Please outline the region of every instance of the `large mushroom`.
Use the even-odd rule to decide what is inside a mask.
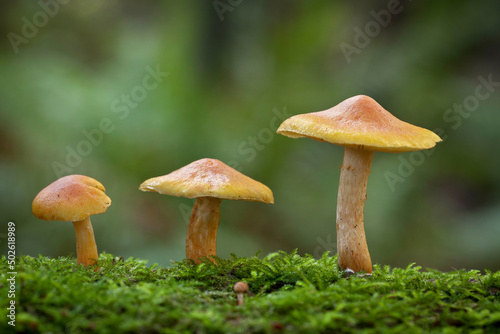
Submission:
[[[59,179],[52,183],[41,191],[35,198],[32,204],[32,212],[37,218],[49,221],[57,220],[69,222],[73,222],[76,234],[77,254],[77,263],[86,266],[94,264],[98,257],[98,253],[93,230],[90,219],[91,215],[99,214],[105,212],[111,204],[111,199],[106,195],[104,186],[99,182],[92,178],[81,175],[70,175]]]
[[[282,123],[276,132],[292,138],[305,137],[320,141],[336,144],[345,147],[344,159],[341,169],[337,206],[337,242],[338,264],[343,270],[350,269],[355,272],[363,271],[371,274],[372,266],[364,231],[364,203],[366,199],[366,191],[369,174],[374,151],[391,152],[404,152],[433,148],[441,139],[436,134],[426,129],[411,125],[396,118],[370,97],[363,95],[359,95],[348,99],[328,110],[293,116]]]
[[[220,206],[222,199],[256,201],[267,203],[274,203],[273,194],[267,186],[244,175],[216,159],[200,159],[169,174],[149,179],[143,182],[138,189],[178,197],[196,198],[188,226],[186,245],[186,257],[200,264],[200,257],[216,256],[216,238],[220,214]]]

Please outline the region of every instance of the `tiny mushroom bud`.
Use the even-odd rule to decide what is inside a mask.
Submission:
[[[244,295],[249,292],[249,287],[247,283],[245,282],[237,282],[233,287],[233,291],[236,293],[237,297],[237,305],[243,305],[244,303]]]
[[[186,243],[186,257],[200,263],[200,257],[216,256],[216,238],[220,214],[220,206],[222,199],[257,201],[268,203],[274,203],[273,194],[267,186],[244,175],[216,159],[200,159],[169,174],[144,181],[138,188],[143,191],[157,192],[161,194],[191,198],[196,198],[188,227]]]
[[[98,257],[97,247],[95,242],[93,229],[90,220],[91,215],[99,214],[105,212],[111,204],[111,199],[104,193],[105,189],[103,185],[94,179],[83,175],[70,175],[59,179],[52,183],[41,191],[35,198],[32,204],[32,212],[37,218],[49,221],[58,220],[62,221],[73,222],[76,234],[77,254],[77,263],[86,266],[94,264]]]
[[[400,152],[415,151],[434,147],[441,139],[434,133],[426,129],[411,125],[396,118],[370,97],[363,95],[359,95],[348,99],[328,110],[294,116],[284,121],[276,131],[281,134],[293,138],[305,137],[324,142],[340,145],[345,147],[344,159],[341,168],[337,207],[337,243],[338,263],[341,268],[345,270],[372,272],[372,266],[364,231],[364,203],[366,199],[366,191],[369,174],[374,151],[391,152],[395,153]]]
[[[353,269],[347,268],[344,271],[344,275],[345,277],[349,277],[353,275],[354,274],[356,273],[352,270]]]

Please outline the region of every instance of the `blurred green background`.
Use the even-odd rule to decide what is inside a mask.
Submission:
[[[0,7],[0,213],[1,225],[16,221],[18,254],[57,256],[75,253],[74,229],[70,223],[40,221],[31,214],[31,202],[39,191],[64,174],[85,174],[103,182],[113,203],[106,213],[92,217],[99,251],[142,258],[165,265],[184,258],[186,223],[193,200],[140,192],[137,187],[144,179],[166,174],[204,156],[220,159],[273,189],[275,205],[224,200],[218,236],[218,255],[227,258],[231,252],[243,256],[282,250],[319,255],[328,250],[336,252],[335,210],[343,147],[302,139],[292,139],[275,134],[276,127],[288,116],[327,109],[347,98],[359,94],[369,95],[400,119],[436,131],[445,140],[432,151],[399,154],[375,153],[365,209],[365,228],[373,262],[403,267],[413,261],[423,266],[447,270],[465,268],[500,270],[500,130],[500,1],[414,1],[401,4],[394,1],[349,2],[345,1],[65,1],[1,2]],[[1,253],[6,255],[6,238],[0,242]]]

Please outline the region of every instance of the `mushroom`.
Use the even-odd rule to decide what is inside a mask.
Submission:
[[[441,140],[436,134],[426,129],[411,125],[396,118],[370,97],[363,95],[359,95],[348,99],[328,110],[293,116],[283,122],[278,129],[278,133],[293,138],[305,137],[320,141],[336,144],[345,147],[344,159],[341,168],[337,205],[337,242],[338,264],[344,270],[349,268],[355,272],[363,271],[371,274],[372,266],[364,231],[364,203],[366,199],[366,191],[369,174],[374,151],[391,152],[400,152],[413,151],[432,148]]]
[[[59,179],[52,183],[41,191],[35,198],[32,204],[32,212],[37,218],[49,221],[58,220],[63,221],[72,222],[76,233],[77,255],[77,263],[86,266],[94,264],[98,258],[98,254],[93,231],[90,219],[91,215],[99,214],[105,212],[111,204],[111,199],[104,193],[105,189],[103,185],[94,179],[83,175],[70,175]]]
[[[244,295],[249,292],[249,287],[247,283],[245,282],[239,281],[241,282],[237,282],[233,287],[233,291],[236,293],[237,297],[237,305],[239,306],[244,304]]]
[[[222,199],[257,201],[268,203],[274,203],[273,194],[267,186],[244,175],[216,159],[200,159],[169,174],[149,179],[143,182],[138,189],[178,197],[196,198],[188,226],[186,245],[186,257],[200,264],[200,257],[216,256],[216,238],[220,214],[220,206]]]

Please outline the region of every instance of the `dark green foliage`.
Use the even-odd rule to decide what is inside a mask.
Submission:
[[[22,332],[82,333],[90,332],[107,333],[151,333],[194,332],[207,333],[226,332],[249,333],[297,332],[342,333],[374,332],[405,333],[435,332],[456,333],[498,333],[500,329],[500,272],[458,271],[447,273],[435,271],[424,271],[412,265],[404,269],[375,266],[373,275],[354,275],[346,278],[336,265],[336,259],[325,254],[321,259],[277,252],[260,259],[256,256],[248,258],[215,259],[217,266],[208,260],[198,266],[183,260],[170,268],[161,268],[155,265],[148,267],[144,260],[116,258],[109,254],[101,254],[98,268],[77,266],[74,259],[67,257],[55,259],[24,256],[17,262],[16,289],[16,328],[9,326],[6,320],[6,308],[2,306],[0,313],[0,333],[16,330]],[[250,285],[251,293],[243,306],[236,306],[232,285],[243,280]],[[0,290],[2,305],[8,305],[7,262],[4,256],[1,261],[2,271]]]

